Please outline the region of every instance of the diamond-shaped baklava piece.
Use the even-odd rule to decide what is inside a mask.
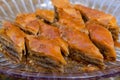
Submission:
[[[109,33],[109,30],[108,30],[97,22],[95,21],[88,21],[86,24],[87,30],[88,28],[90,38],[97,47],[99,48],[105,59],[105,60],[110,61],[115,61],[116,59],[116,54],[114,46],[114,42],[110,31]]]
[[[73,6],[72,6],[68,0],[52,0],[52,2],[55,7],[56,14],[55,12],[55,15],[57,16],[55,16],[57,20],[60,24],[65,25],[69,27],[73,27],[78,30],[80,31],[81,30],[85,28],[85,25],[81,15],[79,12],[80,11],[75,10]]]
[[[30,61],[29,62],[35,66],[35,65],[37,66],[41,66],[48,69],[55,71],[61,71],[63,70],[63,66],[67,63],[66,62],[64,58],[61,53],[60,48],[60,47],[50,40],[44,37],[38,37],[28,36],[26,40],[27,48],[29,57],[28,55],[28,57]]]
[[[25,40],[24,39],[26,35],[23,33],[25,32],[23,32],[17,27],[11,23],[10,22],[6,22],[3,24],[3,28],[0,32],[0,43],[2,44],[2,48],[8,52],[6,55],[7,57],[11,59],[15,62],[19,63],[22,62],[25,57],[26,52],[25,47]]]
[[[27,14],[20,14],[16,17],[15,22],[15,24],[18,24],[16,25],[22,29],[22,30],[28,34],[37,35],[39,32],[39,23],[37,19],[35,14],[33,13],[27,13],[29,14],[25,13]]]

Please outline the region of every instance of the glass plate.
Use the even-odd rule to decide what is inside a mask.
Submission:
[[[23,70],[27,68],[23,68],[25,67],[21,65],[16,65],[8,60],[9,59],[4,58],[4,57],[1,52],[0,55],[0,73],[3,74],[7,75],[7,76],[20,78],[31,79],[31,80],[35,79],[97,79],[101,78],[114,76],[119,75],[120,75],[120,51],[117,47],[116,49],[117,55],[117,61],[113,63],[114,62],[110,62],[106,64],[109,67],[105,69],[106,70],[92,72],[90,73],[75,73],[57,74],[44,74],[36,72],[28,72],[27,70],[25,71]],[[53,7],[50,0],[0,0],[0,22],[4,20],[13,20],[18,13],[23,13],[34,12],[37,8],[48,9],[53,9]],[[117,18],[118,23],[120,26],[120,12],[119,14],[120,8],[120,0],[69,0],[74,4],[82,4],[86,6],[100,10],[113,15]]]

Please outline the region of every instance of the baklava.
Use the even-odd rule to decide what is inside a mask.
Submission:
[[[95,20],[99,22],[99,23],[103,25],[103,27],[107,28],[112,34],[112,36],[115,41],[118,40],[119,26],[118,28],[117,22],[114,16],[113,16],[109,14],[104,13],[104,12],[89,8],[82,5],[75,5],[76,10],[80,11],[80,12],[84,18],[84,19],[88,21],[89,20]]]
[[[70,57],[74,59],[74,60],[81,61],[81,59],[85,60],[86,61],[94,64],[100,67],[100,68],[104,68],[103,56],[102,55],[99,50],[92,42],[89,38],[88,35],[87,35],[83,32],[81,32],[75,29],[67,27],[63,26],[65,27],[60,27],[60,31],[62,35],[62,37],[66,42],[67,40],[67,42],[69,46],[70,53]]]
[[[116,59],[116,54],[114,46],[114,42],[112,37],[111,32],[108,32],[110,31],[101,25],[97,23],[99,22],[93,21],[88,21],[86,24],[86,26],[89,32],[89,35],[94,44],[99,48],[105,59],[105,60],[110,61],[115,61]]]
[[[104,63],[104,61],[109,61],[107,62],[116,61],[116,53],[114,47],[115,42],[117,42],[119,29],[115,17],[109,14],[104,13],[104,12],[93,9],[80,5],[73,5],[68,1],[70,0],[51,0],[52,3],[54,7],[54,10],[41,9],[37,9],[35,12],[29,13],[22,13],[16,16],[15,20],[10,20],[10,22],[5,22],[0,30],[0,51],[3,51],[3,54],[12,61],[21,65],[24,63],[25,70],[26,70],[26,66],[28,71],[30,71],[42,73],[47,73],[51,72],[55,73],[57,72],[70,73],[89,72],[98,70],[103,69],[106,67]]]
[[[32,64],[34,66],[41,66],[45,68],[49,69],[56,72],[63,71],[63,67],[66,63],[65,59],[64,58],[61,53],[60,48],[60,47],[55,44],[50,40],[44,37],[40,37],[28,36],[26,39],[26,43],[28,52],[28,56],[30,64]]]
[[[60,35],[61,35],[58,28],[54,26],[50,25],[47,24],[42,21],[39,21],[40,27],[40,34],[38,35],[43,36],[53,41],[54,41],[54,43],[60,46],[62,52],[63,52],[67,57],[69,54],[68,44],[62,39]]]
[[[11,23],[9,22],[5,22],[3,25],[3,29],[0,30],[0,42],[2,45],[3,50],[5,50],[9,53],[6,54],[5,52],[6,57],[7,57],[16,63],[20,63],[24,61],[25,59],[26,52],[25,47],[25,42],[24,37],[25,39],[26,34],[23,33],[25,32],[23,32],[17,27]]]
[[[78,12],[80,11],[75,10],[73,6],[72,6],[68,0],[52,0],[52,2],[55,7],[55,15],[58,15],[54,17],[59,20],[56,21],[63,25],[70,26],[68,27],[73,27],[80,31],[80,30],[85,28],[85,25],[82,18],[80,13]]]
[[[37,18],[42,19],[46,22],[49,23],[53,23],[54,21],[54,11],[52,10],[39,9],[37,9],[35,13]]]
[[[37,35],[39,32],[39,21],[37,19],[35,14],[33,13],[27,13],[25,14],[21,14],[17,15],[16,19],[15,20],[15,24],[26,33],[32,35]]]
[[[60,1],[62,0],[52,0],[53,5],[55,6],[56,14],[58,14],[58,21],[54,23],[58,26],[63,39],[68,43],[70,52],[70,57],[76,60],[81,61],[81,59],[82,59],[91,63],[93,63],[97,65],[102,68],[104,67],[103,58],[103,57],[99,50],[90,40],[88,36],[85,32],[81,32],[85,29],[85,25],[79,12],[73,8],[73,6],[67,1],[69,0]],[[62,4],[59,4],[60,3]]]
[[[68,55],[69,54],[68,47],[65,41],[64,41],[60,38],[60,34],[58,29],[55,27],[49,25],[42,20],[40,19],[36,19],[38,18],[34,15],[36,14],[24,14],[20,16],[17,16],[16,20],[16,24],[17,22],[20,26],[18,27],[22,28],[22,30],[29,34],[29,33],[33,33],[31,34],[38,36],[43,36],[52,40],[54,40],[54,42],[60,46],[62,51],[65,55]],[[25,18],[23,20],[20,18]]]

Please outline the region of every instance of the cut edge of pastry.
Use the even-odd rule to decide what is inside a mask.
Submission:
[[[26,14],[21,14],[17,15],[16,19],[15,20],[14,25],[16,25],[18,27],[27,34],[32,35],[38,35],[39,31],[39,27],[37,27],[38,29],[33,30],[26,27],[32,26],[30,25],[34,26],[35,24],[38,25],[39,23],[38,19],[37,18],[35,13],[24,13]],[[27,23],[26,20],[26,19],[28,19]],[[29,17],[31,18],[28,18]]]
[[[76,49],[76,50],[70,47],[70,54],[71,58],[75,60],[80,61],[82,60],[83,62],[85,59],[86,62],[91,63],[97,66],[101,69],[105,69],[105,63],[104,65],[103,59],[99,59],[92,57],[90,57],[88,56]]]
[[[41,55],[37,55],[36,56],[37,52],[30,50],[29,46],[29,42],[28,37],[30,38],[30,37],[34,37],[32,36],[28,36],[27,38],[25,38],[26,40],[26,44],[28,52],[28,57],[27,58],[30,64],[34,66],[34,65],[39,66],[40,66],[47,69],[47,68],[52,70],[49,71],[52,71],[55,72],[53,71],[58,72],[64,72],[63,66],[66,65],[66,61],[64,64],[59,61],[57,61],[51,58],[44,55],[43,57],[43,55],[39,56]],[[39,36],[39,38],[40,38],[40,37]],[[36,54],[35,55],[35,53],[36,53]],[[62,54],[61,53],[61,55],[62,55]]]
[[[111,32],[107,29],[105,27],[101,27],[104,25],[99,24],[99,22],[95,20],[91,20],[86,23],[86,27],[90,25],[91,23],[92,26],[96,26],[95,25],[99,27],[100,27],[107,32],[108,32],[109,36],[111,35],[110,40],[112,41],[108,43],[109,42],[105,42],[107,41],[103,39],[104,43],[102,45],[98,40],[97,42],[94,38],[93,40],[91,35],[89,35],[89,36],[91,40],[99,49],[102,54],[103,54],[105,61],[116,61],[116,53],[114,49],[114,43]],[[103,36],[104,36],[104,35],[103,34]],[[108,36],[108,35],[107,34],[107,36]]]
[[[1,48],[3,49],[3,52],[7,58],[8,58],[14,62],[17,63],[23,63],[21,62],[25,63],[23,61],[25,60],[22,60],[26,58],[24,56],[25,52],[24,54],[25,50],[20,51],[22,52],[15,51],[20,48],[16,46],[16,48],[14,44],[13,46],[13,42],[11,40],[9,41],[6,40],[9,39],[4,33],[5,32],[1,33],[3,32],[0,32],[0,42],[2,46]],[[4,41],[4,42],[3,43],[3,41]],[[11,46],[11,47],[10,48],[10,46]],[[15,61],[13,61],[13,60],[14,60]]]
[[[43,19],[44,21],[45,22],[51,24],[55,22],[54,18],[54,14],[55,15],[53,10],[49,10],[41,9],[37,9],[35,13],[37,18],[39,19]]]

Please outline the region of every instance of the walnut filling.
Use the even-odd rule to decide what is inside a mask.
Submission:
[[[54,7],[55,11],[55,16],[54,14],[55,18],[54,16],[54,22],[58,22],[59,20],[59,14],[57,10],[57,7]]]
[[[26,34],[33,35],[33,33],[27,30],[22,28],[22,26],[17,23],[15,23],[13,24],[17,26],[15,27],[19,27],[22,31],[26,33]]]
[[[2,48],[8,52],[10,52],[6,54],[9,56],[9,59],[12,55],[12,59],[14,57],[16,61],[16,62],[20,61],[20,57],[21,58],[19,54],[21,53],[18,53],[15,49],[13,44],[5,40],[4,38],[0,37],[0,43],[2,44]]]
[[[84,13],[81,12],[81,14],[82,18],[85,23],[89,20]]]
[[[104,63],[101,61],[100,60],[89,57],[83,53],[81,51],[70,48],[69,47],[70,51],[70,57],[78,61],[81,61],[81,59],[87,61],[96,65],[102,69],[104,69]]]
[[[29,57],[30,59],[33,63],[34,64],[39,65],[37,66],[42,66],[42,67],[51,69],[57,71],[62,71],[62,67],[63,67],[61,63],[56,62],[56,61],[49,58],[45,56],[39,56],[37,55],[33,54]]]
[[[52,23],[48,20],[38,15],[35,17],[37,18],[44,21],[45,23],[50,24]]]
[[[109,54],[112,54],[110,52],[111,50],[103,45],[96,42],[92,42],[99,48],[100,51],[103,55],[105,60],[108,61],[115,61],[116,59],[116,58]]]
[[[112,36],[115,41],[118,40],[119,29],[117,28],[110,28],[108,29],[112,34]]]

